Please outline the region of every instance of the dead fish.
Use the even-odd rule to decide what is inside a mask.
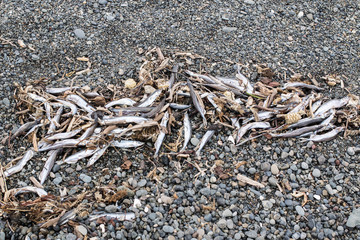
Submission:
[[[84,93],[80,93],[87,98],[94,98],[102,95],[98,94],[100,93],[94,92],[82,92]]]
[[[267,112],[262,112],[258,113],[258,117],[260,121],[261,121],[272,118],[272,117],[276,115],[275,114],[274,112],[266,111]],[[252,117],[245,119],[243,122],[243,124],[246,124],[256,119],[254,118],[256,117]]]
[[[44,103],[45,111],[48,119],[51,120],[51,107],[49,103],[45,98],[32,93],[27,93],[29,97],[35,101],[38,101]]]
[[[134,148],[139,147],[145,144],[144,143],[144,142],[129,140],[122,140],[120,141],[112,141],[111,144],[112,147],[125,148]]]
[[[315,95],[314,94],[310,94],[303,98],[301,103],[299,104],[294,108],[290,111],[289,110],[288,114],[294,113],[298,113],[304,111],[305,111],[305,110],[310,103],[310,101],[314,100],[315,99]]]
[[[180,152],[183,152],[188,144],[191,138],[192,133],[192,129],[191,124],[188,113],[186,111],[185,113],[183,122],[184,126],[184,143],[182,149],[181,148]]]
[[[248,94],[252,94],[254,91],[254,89],[250,82],[248,78],[247,78],[240,72],[240,68],[238,66],[238,73],[236,75],[237,78],[243,83],[240,85],[246,88],[246,93]]]
[[[162,91],[163,90],[159,89],[155,91],[149,96],[149,97],[137,106],[138,107],[148,107],[148,106],[152,105],[153,102],[159,97],[162,92]]]
[[[240,128],[239,118],[230,118],[231,122],[233,127],[238,128]]]
[[[349,97],[345,97],[341,99],[337,99],[331,100],[327,102],[320,106],[316,112],[315,111],[314,116],[318,116],[326,112],[331,109],[339,108],[345,106],[349,101],[350,100]]]
[[[148,121],[148,119],[143,117],[133,116],[122,116],[118,117],[115,117],[105,118],[101,120],[99,120],[99,123],[102,125],[113,125],[120,124],[137,123],[141,123],[147,121]]]
[[[243,126],[239,129],[237,134],[236,143],[239,143],[241,139],[246,133],[249,130],[257,128],[266,129],[271,127],[270,124],[271,123],[265,122],[252,122],[254,123],[250,123]]]
[[[281,89],[295,88],[299,87],[302,88],[311,89],[317,91],[323,91],[324,89],[320,87],[318,87],[314,85],[307,84],[300,82],[288,82],[290,83],[285,83],[283,88]]]
[[[101,148],[92,155],[87,164],[87,168],[88,167],[94,164],[105,152],[109,146],[109,144]]]
[[[31,192],[35,193],[40,197],[46,196],[47,194],[47,193],[44,189],[36,187],[29,186],[25,186],[27,187],[17,188],[9,190],[11,195],[12,193],[15,196],[19,195],[19,194]]]
[[[84,99],[77,95],[71,94],[66,97],[66,100],[70,101],[74,103],[78,106],[84,110],[89,113],[96,111],[96,109],[87,103]]]
[[[82,146],[86,145],[87,142],[79,139],[65,139],[67,140],[58,141],[51,145],[46,146],[39,149],[38,151],[40,152],[45,151],[54,150],[62,148],[69,148],[78,146]]]
[[[26,164],[35,154],[35,152],[31,149],[32,150],[28,150],[22,158],[15,166],[11,167],[4,172],[4,176],[7,177],[8,177],[16,173],[21,171]]]
[[[220,114],[221,110],[220,107],[216,104],[213,98],[217,96],[214,94],[207,94],[207,98],[210,103],[212,104],[216,111],[218,111]]]
[[[318,142],[322,142],[329,141],[333,139],[337,136],[338,133],[342,132],[345,128],[343,127],[338,127],[325,134],[318,135],[314,135],[307,139],[309,141]]]
[[[51,136],[45,137],[46,139],[51,141],[58,140],[67,139],[71,138],[81,132],[83,130],[80,128],[69,132],[67,132],[55,134]]]
[[[121,105],[132,106],[137,102],[129,98],[123,98],[118,100],[117,100],[109,102],[109,103],[105,105],[105,108],[109,108],[114,106]]]
[[[196,147],[196,148],[197,149],[195,153],[199,158],[201,151],[205,145],[214,134],[215,132],[215,130],[208,130],[204,135],[201,140]]]
[[[329,115],[325,120],[321,122],[321,125],[324,126],[329,125],[334,118],[335,116],[336,111],[333,109],[332,109],[328,112],[330,113],[330,117]]]
[[[97,127],[97,125],[99,124],[95,123],[94,124],[85,130],[85,132],[77,139],[81,141],[86,139],[92,135],[93,135],[94,132]]]
[[[306,133],[315,131],[323,127],[323,125],[319,124],[321,125],[319,125],[304,127],[291,131],[285,133],[277,134],[269,134],[273,137],[289,138],[293,138],[301,135]]]
[[[149,118],[153,117],[160,112],[165,105],[166,98],[165,100],[165,98],[155,107],[154,108],[154,109],[149,112],[142,115],[144,117]]]
[[[219,83],[217,80],[212,77],[205,75],[195,73],[188,70],[187,70],[184,72],[190,76],[195,77],[196,77],[200,78],[211,84],[215,84]]]
[[[158,157],[158,153],[165,137],[167,125],[167,123],[169,119],[169,115],[168,111],[166,111],[161,121],[160,126],[160,132],[155,143],[155,148],[156,150],[154,156],[157,157]]]
[[[63,161],[59,161],[56,163],[60,164],[65,163],[71,164],[74,164],[78,162],[78,160],[80,160],[87,157],[92,156],[95,152],[99,150],[101,148],[97,148],[95,149],[88,149],[82,150],[68,157]]]
[[[126,108],[110,108],[109,110],[117,114],[119,114],[121,112],[123,114],[128,115],[140,112],[142,113],[146,113],[151,111],[155,108],[151,107],[130,107]]]
[[[74,89],[78,89],[81,87],[74,86],[76,87],[71,87],[55,88],[46,88],[45,91],[50,94],[56,94],[54,95],[61,94],[62,94],[66,92],[66,91],[70,91]]]
[[[28,136],[30,134],[40,127],[41,127],[45,124],[41,123],[39,124],[38,124],[32,127],[27,133],[24,137]]]
[[[322,100],[317,100],[319,101],[314,102],[311,107],[312,111],[314,112],[321,106]]]
[[[194,89],[190,81],[188,80],[187,79],[187,83],[190,90],[190,94],[194,105],[196,109],[200,114],[203,119],[203,122],[205,126],[207,125],[207,121],[205,117],[206,112],[204,106],[204,105],[201,98]]]
[[[20,135],[24,134],[26,132],[34,126],[40,123],[41,119],[40,117],[39,119],[38,119],[34,121],[23,124],[14,134],[12,134],[10,139],[11,141],[13,140]]]
[[[90,215],[89,217],[89,221],[91,221],[95,220],[99,218],[105,218],[110,220],[111,219],[115,219],[119,221],[129,221],[135,219],[135,214],[131,212],[126,212],[128,213],[105,213]]]
[[[47,100],[45,98],[32,93],[27,93],[27,94],[32,100],[42,102],[46,102]]]
[[[183,110],[188,108],[192,106],[190,105],[180,104],[174,103],[170,103],[169,106],[174,109]]]
[[[63,115],[65,117],[69,116],[73,116],[76,115],[77,111],[77,109],[76,105],[73,104],[67,101],[61,100],[62,99],[57,99],[55,100],[63,105],[63,106],[68,107],[69,107],[71,111],[70,112]]]
[[[48,176],[55,162],[56,158],[58,154],[61,150],[59,149],[57,150],[53,150],[49,152],[49,156],[40,174],[39,175],[40,184],[43,184]]]
[[[60,106],[58,110],[53,118],[53,119],[50,120],[50,123],[49,128],[47,134],[51,134],[51,133],[55,132],[55,131],[57,127],[60,123],[61,114],[62,114],[64,107],[62,106]]]
[[[170,92],[177,78],[178,68],[179,68],[179,64],[175,64],[172,69],[172,70],[169,81],[169,90]]]

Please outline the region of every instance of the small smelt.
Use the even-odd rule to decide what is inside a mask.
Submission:
[[[192,106],[190,105],[186,105],[174,103],[170,103],[169,106],[174,109],[176,109],[183,110],[188,108]]]
[[[80,87],[64,87],[62,88],[47,88],[44,90],[48,93],[57,95],[55,94],[62,94],[67,91],[71,91],[73,89],[77,89]]]
[[[134,148],[139,147],[145,144],[144,143],[144,142],[128,140],[122,140],[120,141],[113,141],[111,144],[112,147],[125,148]]]
[[[349,97],[345,97],[341,99],[339,99],[331,100],[327,102],[320,106],[316,112],[315,111],[314,116],[318,116],[328,111],[328,110],[342,107],[348,103],[350,99]]]
[[[147,107],[151,105],[160,95],[163,92],[161,91],[163,90],[159,89],[155,91],[148,97],[148,98],[137,106],[138,107]]]
[[[243,126],[238,130],[238,134],[236,139],[236,143],[239,143],[241,139],[246,133],[249,130],[257,128],[261,128],[263,129],[270,128],[270,123],[266,122],[252,122],[254,123],[250,123]]]
[[[77,109],[76,105],[73,104],[67,101],[62,100],[58,99],[55,100],[60,103],[64,106],[69,107],[71,110],[72,111],[63,115],[65,117],[69,116],[73,116],[76,115],[77,111]]]
[[[39,175],[40,184],[43,184],[48,176],[55,162],[57,156],[60,151],[60,149],[56,150],[53,150],[49,152],[49,157],[45,163],[43,169]]]
[[[325,134],[318,135],[314,135],[312,136],[308,139],[309,141],[318,142],[322,142],[329,141],[335,138],[337,135],[339,133],[345,129],[344,127],[338,127]]]
[[[8,177],[16,173],[21,171],[26,164],[35,154],[36,153],[32,150],[28,150],[23,157],[15,166],[11,167],[4,172],[4,176],[7,177]]]
[[[121,99],[112,101],[105,105],[105,108],[109,108],[113,106],[121,105],[132,106],[137,102],[129,98],[123,98]]]
[[[325,89],[315,86],[316,85],[311,85],[300,82],[291,82],[289,83],[285,83],[283,89],[291,88],[295,88],[297,87],[311,89],[317,91],[322,91]]]
[[[51,119],[49,127],[47,134],[51,134],[51,133],[55,132],[56,129],[59,124],[60,118],[64,108],[63,106],[60,106],[58,110],[53,118],[54,119]]]
[[[88,149],[82,150],[68,157],[64,160],[64,163],[74,164],[78,162],[77,161],[87,157],[92,156],[95,152],[99,150],[99,148],[95,149]],[[58,163],[62,163],[61,161]]]
[[[67,148],[71,147],[82,146],[86,145],[86,141],[83,141],[79,139],[67,139],[65,140],[59,141],[51,145],[49,145],[39,149],[38,151],[40,152],[45,151],[54,150],[62,148]]]
[[[82,129],[81,128],[68,132],[55,134],[51,136],[45,138],[48,140],[52,141],[57,140],[68,139],[76,135],[82,131]]]
[[[197,151],[196,149],[196,156],[200,156],[201,151],[205,145],[214,134],[215,132],[215,130],[208,130],[204,135],[199,143],[196,147]]]
[[[105,152],[109,146],[110,145],[107,145],[103,147],[94,153],[89,160],[87,164],[87,168],[88,167],[94,164]]]
[[[100,124],[103,125],[113,125],[120,124],[137,123],[141,123],[147,121],[148,121],[148,119],[143,117],[131,116],[123,116],[119,117],[114,117],[106,119],[100,120],[99,121]]]
[[[10,139],[11,141],[13,140],[20,135],[24,134],[27,131],[36,125],[40,123],[41,119],[40,117],[39,119],[38,119],[34,121],[23,124],[14,134],[12,134]]]
[[[188,113],[186,111],[183,122],[184,126],[184,144],[180,152],[183,152],[188,144],[191,138],[192,132],[191,124]]]
[[[89,113],[96,111],[96,109],[87,103],[84,99],[77,95],[71,94],[73,95],[68,95],[65,99],[74,103],[78,106],[84,110]]]
[[[165,113],[160,124],[161,130],[160,128],[160,132],[155,143],[155,148],[156,150],[154,156],[157,157],[158,157],[158,153],[160,149],[166,134],[165,129],[166,129],[169,118],[169,114],[170,113],[166,112]]]
[[[205,126],[207,125],[207,121],[205,116],[206,112],[204,105],[201,98],[195,91],[193,87],[193,86],[189,80],[187,80],[187,84],[190,90],[190,94],[194,105],[196,109],[200,114],[203,120],[203,122]]]
[[[135,219],[135,214],[131,212],[126,212],[128,213],[105,213],[90,215],[89,217],[89,221],[92,221],[97,219],[100,218],[115,219],[119,221],[129,221]]]

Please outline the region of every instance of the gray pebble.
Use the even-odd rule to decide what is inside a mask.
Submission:
[[[174,232],[174,228],[172,226],[167,225],[163,226],[163,229],[162,230],[167,233],[173,233]]]
[[[348,147],[347,149],[347,153],[351,156],[355,155],[355,152],[354,147]]]
[[[233,229],[234,228],[234,224],[232,220],[230,219],[229,218],[226,222],[226,225],[228,229]]]
[[[40,59],[40,57],[39,56],[35,54],[31,54],[32,61],[33,60],[35,60],[36,61]]]
[[[212,218],[212,215],[211,214],[207,214],[204,216],[204,220],[208,222],[211,222]]]
[[[269,171],[271,167],[270,163],[268,162],[264,162],[260,164],[262,165],[260,167],[262,171]]]
[[[318,160],[319,164],[324,164],[326,160],[327,159],[323,156],[325,155],[322,155],[318,157]]]
[[[245,235],[250,238],[255,238],[253,239],[257,238],[258,235],[256,231],[254,230],[249,230],[251,231],[247,231],[246,230]]]
[[[77,37],[81,39],[85,38],[85,34],[83,30],[81,29],[76,29],[75,28],[74,33]]]
[[[117,206],[113,205],[109,205],[105,207],[105,211],[109,213],[115,213],[117,210]]]
[[[321,173],[319,169],[315,168],[312,173],[313,176],[317,178],[321,176]]]
[[[138,182],[137,186],[139,187],[143,187],[147,184],[147,180],[146,179],[142,179]]]
[[[222,31],[223,29],[223,31],[229,33],[227,32],[232,32],[237,30],[237,27],[230,27],[224,26],[226,27],[223,27]]]
[[[272,164],[271,166],[271,170],[272,174],[276,175],[279,174],[279,169],[277,165],[278,164]]]
[[[57,185],[61,183],[63,179],[61,178],[63,177],[56,177],[53,181],[54,184]]]
[[[303,207],[298,205],[298,206],[295,207],[295,208],[297,212],[300,216],[304,216],[305,215],[305,211],[304,211]]]
[[[256,3],[252,0],[244,0],[244,3],[251,5],[255,4]]]
[[[72,234],[73,233],[68,233],[66,236],[66,240],[76,240],[77,239],[76,235]]]
[[[335,194],[334,193],[334,190],[332,188],[330,184],[327,184],[325,187],[326,191],[331,195]]]
[[[268,180],[271,185],[273,186],[277,186],[278,182],[278,180],[274,177],[270,177]]]
[[[269,210],[273,207],[273,203],[271,201],[265,200],[266,201],[262,201],[262,204],[265,210]]]
[[[142,189],[137,191],[136,190],[136,195],[137,197],[141,197],[147,195],[148,193],[148,191],[144,189]]]
[[[248,172],[251,174],[255,174],[257,172],[255,168],[249,168]]]
[[[308,164],[306,162],[302,162],[301,164],[301,168],[305,170],[309,168]]]
[[[4,98],[2,101],[5,106],[8,107],[10,106],[10,102],[8,98]]]
[[[232,217],[232,213],[231,210],[227,209],[223,211],[222,215],[224,218],[228,217]]]
[[[99,4],[105,5],[106,3],[107,5],[107,0],[99,0],[99,2],[98,0]]]
[[[6,236],[4,232],[1,231],[0,234],[0,240],[5,240]]]
[[[191,138],[191,140],[190,141],[193,146],[197,146],[200,140],[197,138]]]
[[[225,219],[220,219],[217,224],[218,227],[222,229],[223,229],[227,227],[227,223]]]
[[[90,183],[92,179],[91,177],[85,174],[80,174],[80,177],[79,177],[82,181],[86,183]]]

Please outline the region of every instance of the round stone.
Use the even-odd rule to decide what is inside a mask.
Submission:
[[[319,169],[315,168],[312,173],[313,176],[317,178],[321,176],[321,173]]]
[[[74,33],[77,37],[81,39],[85,38],[85,34],[83,30],[81,29],[76,29],[75,28]]]
[[[279,174],[279,169],[277,165],[278,164],[272,164],[271,166],[271,170],[272,174],[276,175]]]

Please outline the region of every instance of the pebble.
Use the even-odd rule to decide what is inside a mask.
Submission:
[[[136,191],[136,196],[139,197],[139,198],[148,194],[148,191],[144,189],[143,189]]]
[[[251,231],[247,231],[246,230],[245,235],[250,238],[254,238],[254,239],[258,237],[258,235],[256,231],[254,230],[249,230]]]
[[[87,230],[84,226],[80,225],[75,228],[84,236],[87,235]]]
[[[117,208],[118,210],[117,206],[113,205],[109,205],[105,207],[105,211],[109,213],[113,213],[117,212]]]
[[[231,32],[232,32],[237,30],[237,27],[230,27],[224,26],[226,27],[223,27],[222,31],[223,29],[223,31],[228,33]]]
[[[200,140],[197,138],[191,138],[191,140],[190,141],[193,146],[197,146]]]
[[[319,169],[315,168],[312,172],[312,175],[317,178],[321,176],[321,173]]]
[[[137,183],[137,187],[141,187],[140,188],[145,186],[147,184],[147,180],[146,179],[142,179]]]
[[[234,222],[230,219],[229,218],[226,222],[226,225],[228,229],[233,229],[234,227]]]
[[[308,164],[306,162],[302,162],[301,164],[301,168],[305,170],[309,168]]]
[[[75,28],[74,33],[77,37],[81,39],[85,38],[85,34],[83,30],[81,29],[76,29]]]
[[[334,190],[332,188],[330,184],[327,184],[325,187],[326,191],[331,195],[335,194],[334,193]]]
[[[252,0],[244,0],[244,3],[251,5],[255,4],[256,3]]]
[[[10,102],[8,98],[3,98],[2,103],[7,107],[11,106],[10,105]]]
[[[86,183],[90,183],[92,179],[91,177],[85,174],[80,174],[80,177],[79,177],[82,181]]]
[[[348,147],[347,149],[347,153],[351,156],[355,155],[355,152],[354,147]]]
[[[269,171],[271,167],[270,163],[268,162],[265,162],[261,163],[260,167],[262,171]]]
[[[163,226],[162,230],[167,233],[173,233],[174,232],[174,228],[172,226],[166,225],[164,226]]]
[[[232,217],[232,213],[231,210],[227,209],[223,211],[222,216],[222,217],[227,218],[228,217]]]
[[[6,238],[6,237],[5,233],[1,231],[0,234],[0,240],[5,240]]]
[[[53,181],[54,184],[57,185],[61,183],[63,179],[61,178],[63,177],[56,177]]]
[[[98,0],[99,4],[106,5],[107,4],[107,0],[99,0],[99,2]]]
[[[166,204],[170,204],[169,205],[173,203],[174,199],[165,195],[162,195],[161,197],[161,201]]]
[[[227,225],[226,219],[221,219],[217,222],[217,226],[222,229],[224,229],[228,226]]]
[[[270,177],[268,180],[271,185],[273,186],[277,186],[278,182],[278,180],[274,177]]]
[[[304,216],[305,215],[305,211],[304,211],[303,207],[298,205],[298,206],[295,207],[295,209],[300,216]]]
[[[276,175],[279,174],[279,169],[277,165],[278,164],[272,164],[271,166],[271,170],[272,174]]]
[[[352,228],[357,227],[355,226],[360,226],[360,208],[356,208],[358,209],[354,209],[352,213],[350,215],[346,223],[346,226]]]
[[[266,201],[262,201],[262,204],[265,210],[269,210],[273,207],[273,203],[271,201],[265,200]]]
[[[73,233],[68,233],[66,236],[66,240],[77,240],[76,234],[75,236]]]

